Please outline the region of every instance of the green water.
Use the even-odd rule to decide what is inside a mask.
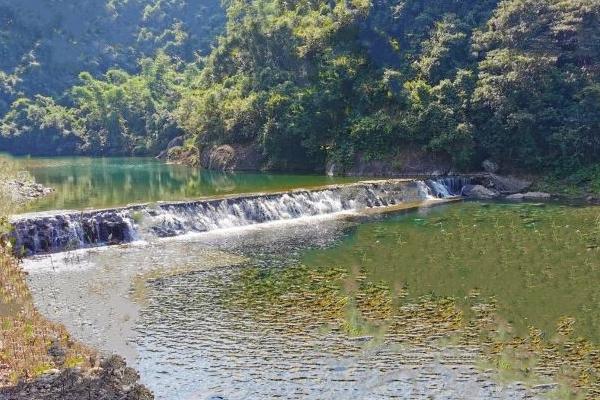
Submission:
[[[340,244],[329,249],[310,251],[303,256],[302,263],[310,268],[335,267],[343,268],[350,273],[349,277],[365,275],[367,280],[403,293],[406,301],[426,296],[453,298],[468,316],[471,305],[477,302],[494,302],[497,314],[522,335],[531,327],[541,329],[547,337],[552,337],[560,321],[566,318],[575,318],[574,334],[600,343],[600,207],[573,207],[554,205],[524,205],[463,203],[434,209],[425,215],[411,214],[359,225]]]
[[[73,157],[71,158],[17,158],[18,162],[34,176],[37,182],[56,189],[56,193],[46,198],[34,202],[28,206],[27,211],[41,211],[57,209],[73,209],[100,208],[147,202],[184,200],[210,196],[242,193],[279,191],[297,188],[306,188],[329,184],[357,181],[351,178],[334,178],[316,175],[299,175],[248,173],[228,174],[175,165],[168,165],[150,158],[97,158]]]
[[[349,228],[334,245],[297,250],[297,258],[281,266],[246,269],[229,288],[225,299],[234,308],[244,309],[258,321],[264,320],[266,315],[274,315],[286,322],[302,321],[302,330],[317,326],[351,336],[373,337],[376,343],[477,346],[482,352],[482,366],[497,371],[502,379],[532,382],[559,382],[565,390],[595,398],[600,389],[600,207],[576,207],[547,204],[513,204],[466,202],[401,215],[364,221]]]

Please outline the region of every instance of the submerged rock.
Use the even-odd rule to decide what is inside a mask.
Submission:
[[[488,188],[482,185],[465,185],[462,190],[462,195],[469,198],[478,199],[493,199],[498,198],[500,194],[496,191]]]

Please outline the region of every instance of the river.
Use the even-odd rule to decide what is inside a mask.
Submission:
[[[46,315],[65,324],[77,338],[106,352],[124,354],[160,399],[343,399],[436,398],[505,399],[585,396],[592,398],[600,393],[600,208],[553,204],[514,204],[468,202],[422,207],[391,214],[335,213],[181,235],[173,238],[154,238],[119,246],[79,250],[29,258],[24,263],[37,307]],[[96,195],[104,189],[96,183],[88,200],[83,189],[72,199],[34,208],[92,207],[158,200],[219,194],[227,186],[226,193],[279,190],[331,182],[330,178],[257,174],[219,175],[232,185],[207,184],[203,174],[178,167],[155,166],[156,170],[173,168],[187,179],[169,181],[167,192],[149,190],[147,198],[133,192],[150,181],[165,183],[162,173],[135,172],[135,165],[118,184],[132,191],[125,201],[115,183],[103,187],[114,194]],[[106,172],[90,175],[90,168],[64,167],[76,182],[109,182]],[[31,170],[44,185],[60,181],[51,169]],[[204,189],[186,193],[179,185],[190,178]]]

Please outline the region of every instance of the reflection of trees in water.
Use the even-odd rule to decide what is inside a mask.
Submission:
[[[203,170],[179,165],[169,165],[152,159],[136,158],[96,158],[75,157],[69,158],[23,160],[39,182],[57,189],[54,195],[30,205],[30,210],[43,210],[63,208],[73,209],[86,208],[104,208],[135,203],[182,200],[217,195],[266,191],[285,190],[297,187],[309,187],[335,182],[330,178],[319,176],[287,175],[273,175],[246,173],[227,173]]]
[[[238,187],[238,183],[239,177],[234,174],[221,172],[221,173],[213,171],[203,171],[202,176],[203,182],[207,184],[215,194],[224,192],[226,193],[233,192]]]

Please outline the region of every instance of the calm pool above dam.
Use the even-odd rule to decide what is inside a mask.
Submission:
[[[185,200],[242,193],[283,191],[301,187],[307,188],[338,183],[348,183],[358,181],[356,178],[330,177],[318,175],[250,173],[240,173],[232,174],[209,171],[178,165],[171,165],[149,158],[100,158],[74,157],[36,158],[14,158],[34,176],[37,182],[55,189],[57,193],[32,203],[24,211],[42,211],[66,209],[106,208],[136,203]]]
[[[561,398],[597,398],[600,392],[600,208],[529,204],[489,204],[473,202],[448,205],[384,217],[323,217],[225,230],[142,244],[34,258],[25,262],[37,306],[47,315],[66,324],[75,336],[106,351],[125,354],[160,399],[354,399],[425,398],[518,399],[554,396]]]

